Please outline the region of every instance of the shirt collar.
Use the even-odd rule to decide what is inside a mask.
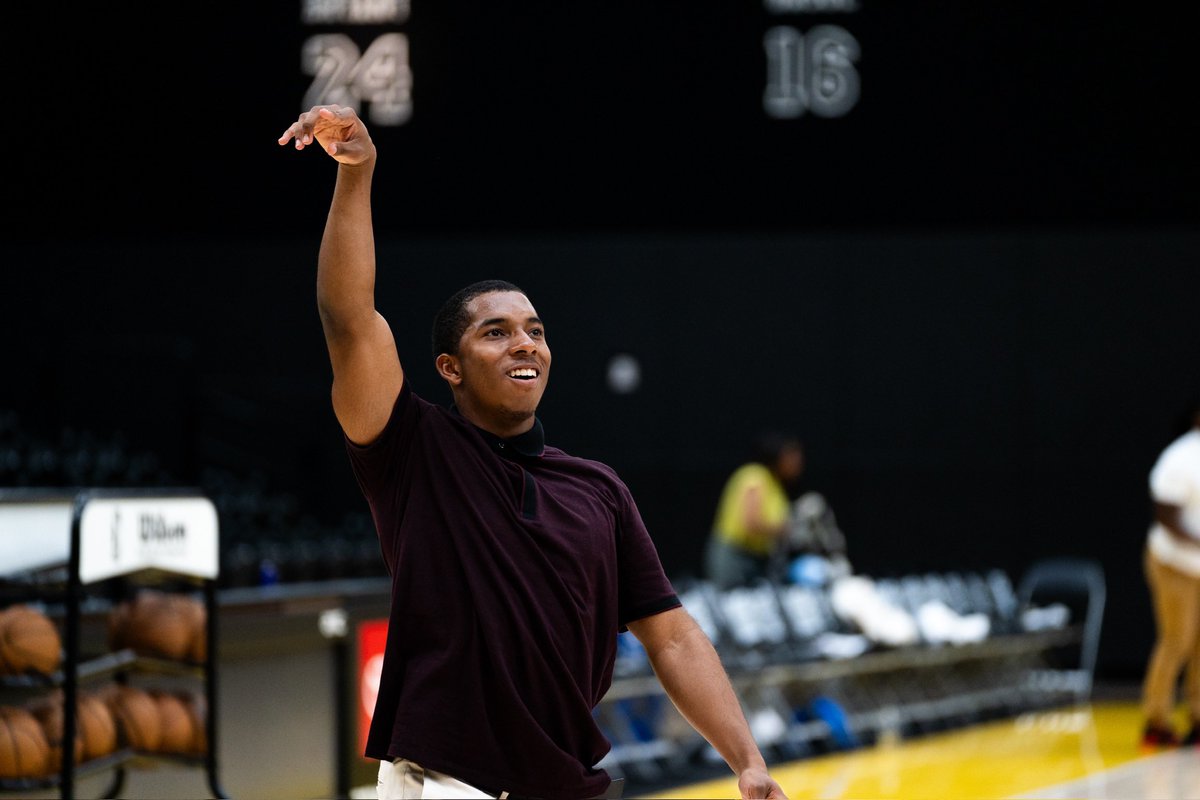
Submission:
[[[535,416],[533,426],[528,430],[511,438],[503,438],[481,428],[474,426],[491,446],[501,455],[507,458],[515,458],[519,456],[530,457],[540,457],[543,453],[545,445],[544,429],[540,420]],[[455,405],[451,405],[451,411],[461,417],[461,413]]]

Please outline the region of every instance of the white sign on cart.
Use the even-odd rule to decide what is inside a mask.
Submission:
[[[79,580],[85,584],[145,569],[156,569],[213,580],[219,573],[218,516],[212,501],[200,496],[128,496],[86,493],[82,498],[79,525]],[[0,573],[10,574],[69,564],[72,530],[78,501],[74,496],[7,498],[0,505]]]

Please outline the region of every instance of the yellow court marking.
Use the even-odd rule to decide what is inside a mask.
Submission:
[[[1136,702],[1094,703],[1026,714],[1015,718],[888,744],[811,758],[772,767],[772,774],[792,800],[858,798],[881,800],[927,800],[934,798],[993,800],[1027,793],[1080,778],[1145,757],[1137,746],[1143,720]],[[739,798],[736,779],[731,777],[654,793],[653,798]]]

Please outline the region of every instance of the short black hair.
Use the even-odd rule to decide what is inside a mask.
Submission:
[[[526,294],[521,288],[507,281],[495,279],[476,281],[461,289],[447,299],[435,316],[432,331],[432,355],[436,358],[444,352],[456,356],[462,336],[470,323],[470,317],[466,309],[471,300],[481,295],[496,292],[516,292]]]
[[[794,448],[804,452],[804,443],[800,436],[794,432],[783,430],[770,430],[760,432],[753,443],[753,460],[773,469],[784,451]]]

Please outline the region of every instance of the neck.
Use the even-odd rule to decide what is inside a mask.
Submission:
[[[490,410],[486,413],[480,409],[475,407],[461,397],[455,397],[455,404],[460,414],[475,426],[504,439],[508,439],[526,432],[533,427],[535,420],[534,412],[513,412],[505,410]]]

